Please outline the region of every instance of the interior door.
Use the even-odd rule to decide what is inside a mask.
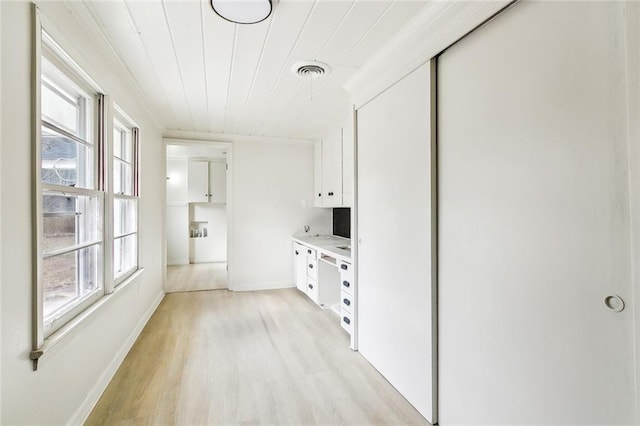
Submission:
[[[628,152],[625,81],[624,2],[529,2],[520,2],[446,51],[438,59],[439,333],[439,424],[634,424],[633,353],[629,232]],[[609,299],[609,309],[603,301],[612,294],[628,302],[625,310],[614,313],[616,299]]]
[[[431,228],[432,220],[430,89],[431,79],[430,64],[425,64],[359,109],[357,115],[357,204],[358,226],[357,282],[358,350],[429,422],[436,423],[433,365],[433,321]]]

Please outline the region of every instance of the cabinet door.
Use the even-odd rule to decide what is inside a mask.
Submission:
[[[354,186],[354,141],[355,137],[354,120],[354,113],[350,117],[343,127],[342,144],[342,205],[345,207],[351,207],[353,198]]]
[[[306,293],[307,268],[306,261],[307,256],[305,248],[301,244],[293,242],[293,256],[294,276],[294,280],[297,288],[301,291]]]
[[[342,129],[340,128],[331,132],[323,139],[322,144],[322,207],[338,207],[342,206]]]
[[[207,161],[194,161],[189,162],[188,171],[188,202],[208,202],[209,200],[208,193],[209,195],[208,186],[209,182],[208,171],[209,166]]]
[[[314,145],[314,207],[323,207],[322,180],[322,141],[317,141]]]
[[[213,203],[226,203],[226,162],[209,162],[209,191],[210,197],[209,201]]]

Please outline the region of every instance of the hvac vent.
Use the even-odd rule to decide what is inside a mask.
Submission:
[[[326,64],[320,62],[312,61],[304,61],[295,63],[292,68],[292,72],[302,78],[311,79],[316,79],[320,78],[326,74],[330,73],[330,67]]]

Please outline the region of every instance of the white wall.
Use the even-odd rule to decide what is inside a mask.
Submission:
[[[166,215],[167,225],[166,229],[167,241],[167,265],[184,265],[189,263],[189,209],[188,205],[179,206],[175,205],[168,205],[166,208]]]
[[[2,123],[0,143],[2,151],[11,155],[1,157],[0,202],[11,209],[2,211],[1,222],[1,324],[2,424],[51,424],[80,423],[98,397],[150,312],[163,295],[163,229],[164,189],[158,183],[164,181],[164,158],[160,132],[144,109],[125,70],[110,53],[102,39],[84,31],[86,22],[77,22],[66,6],[55,2],[42,2],[41,7],[43,15],[56,26],[49,29],[53,36],[138,124],[141,130],[141,215],[140,240],[141,265],[146,269],[139,280],[115,293],[105,305],[41,358],[38,372],[34,372],[28,357],[31,346],[31,296],[32,290],[31,201],[32,185],[31,64],[32,16],[31,5],[26,2],[2,2],[1,32],[2,78]]]
[[[231,226],[232,238],[230,252],[232,289],[245,290],[294,286],[290,235],[302,233],[304,225],[311,226],[311,233],[331,234],[331,209],[313,208],[313,145],[304,143],[266,142],[256,141],[234,142],[231,172],[233,177],[232,202],[232,221]],[[301,206],[304,199],[307,203],[307,208]]]

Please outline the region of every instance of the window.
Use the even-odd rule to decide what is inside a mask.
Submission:
[[[123,113],[116,107],[115,117],[113,121],[113,141],[112,145],[113,177],[113,224],[114,228],[113,253],[113,271],[116,285],[137,269],[138,263],[138,214],[137,161],[138,129],[133,126],[130,120],[126,119]]]
[[[36,103],[39,117],[35,124],[39,136],[36,140],[36,204],[35,223],[37,243],[35,251],[34,346],[31,356],[36,362],[46,339],[90,306],[115,289],[138,269],[138,127],[117,105],[111,108],[98,86],[45,32],[41,30],[41,55],[37,57],[37,79]],[[107,123],[113,124],[110,131]]]
[[[101,95],[72,71],[45,45],[41,61],[41,123],[40,129],[41,231],[40,249],[41,253],[39,277],[42,284],[42,312],[45,336],[51,333],[103,294],[103,274],[102,259],[104,251],[103,228],[103,193],[97,186],[97,132],[100,118],[95,113]]]

